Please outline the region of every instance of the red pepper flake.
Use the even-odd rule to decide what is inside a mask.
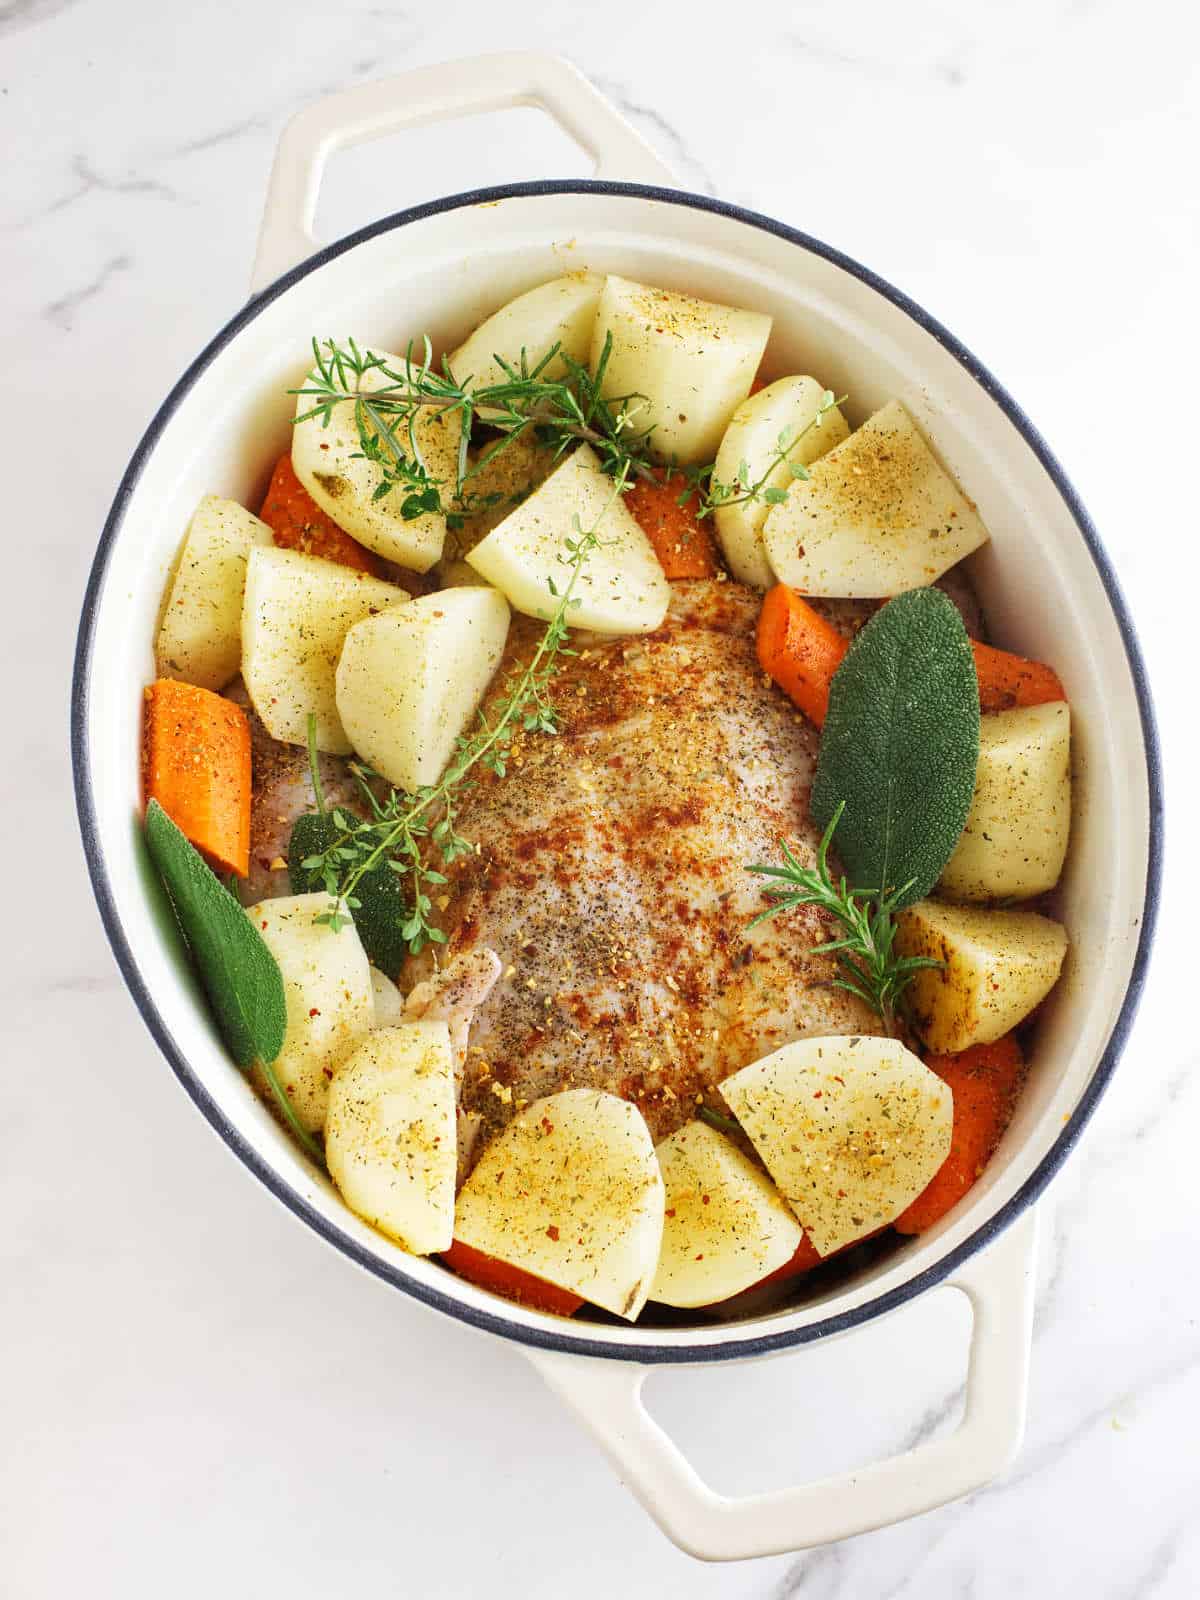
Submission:
[[[321,1014],[319,1008],[314,1007],[309,1009],[309,1017],[311,1018],[319,1016]]]
[[[553,1242],[559,1242],[560,1233],[559,1228],[554,1225],[549,1225],[546,1230],[546,1234]]]
[[[813,1098],[818,1100],[823,1097],[823,1091],[815,1091],[813,1097]]]
[[[704,1194],[701,1196],[702,1204],[707,1205],[710,1203],[710,1197],[708,1194]]]
[[[669,1218],[673,1218],[676,1216],[676,1212],[675,1208],[669,1208],[665,1210],[665,1216]]]
[[[704,1258],[703,1253],[699,1253],[693,1258],[697,1261],[702,1261]]]

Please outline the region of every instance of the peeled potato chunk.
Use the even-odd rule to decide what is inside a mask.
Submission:
[[[510,616],[508,604],[497,589],[484,587],[463,587],[424,596],[355,624],[346,636],[336,673],[336,706],[353,750],[394,786],[411,792],[438,781],[459,737],[475,713],[503,653]]]
[[[771,316],[710,302],[610,275],[599,298],[592,339],[591,368],[596,372],[608,334],[613,341],[601,389],[608,400],[636,394],[645,398],[630,402],[632,432],[654,427],[650,447],[659,460],[684,464],[713,461],[730,418],[748,394],[771,332]]]
[[[334,406],[327,427],[320,416],[308,416],[293,426],[292,461],[297,477],[318,505],[342,528],[369,549],[403,567],[424,573],[438,561],[446,534],[446,518],[443,512],[426,512],[408,520],[401,514],[406,491],[396,487],[380,499],[374,498],[383,478],[379,465],[363,456],[352,399]],[[450,495],[456,478],[461,421],[458,413],[423,407],[413,428],[417,447],[429,476],[445,485],[444,496]],[[374,367],[359,379],[360,392],[369,393],[396,382]],[[377,351],[394,373],[404,374],[405,358]],[[305,417],[314,404],[311,395],[299,395],[295,417]],[[407,445],[407,424],[401,424],[397,431],[403,445]]]
[[[895,946],[902,955],[928,956],[946,963],[944,968],[918,971],[906,992],[915,1029],[931,1052],[955,1054],[975,1045],[993,1043],[1014,1028],[1042,1001],[1057,982],[1069,943],[1065,929],[1058,923],[1035,912],[948,905],[927,899],[899,913]]]
[[[550,280],[514,298],[485,320],[449,358],[449,365],[459,383],[470,383],[472,390],[507,382],[497,355],[519,372],[523,353],[528,371],[532,371],[555,344],[582,366],[587,364],[598,299],[605,280],[599,274],[578,272]],[[539,371],[542,378],[557,381],[567,368],[559,355]]]
[[[1025,899],[1046,892],[1058,882],[1067,850],[1071,805],[1070,750],[1070,714],[1067,702],[1059,701],[982,716],[975,793],[962,836],[939,879],[939,890],[951,899],[974,902],[1005,898]]]
[[[866,1036],[808,1038],[787,1045],[722,1081],[721,1092],[822,1258],[893,1221],[926,1186],[950,1152],[954,1100],[948,1086],[897,1040]]]
[[[974,508],[938,462],[905,408],[893,399],[851,436],[811,466],[809,479],[794,483],[785,502],[771,508],[762,531],[767,560],[778,578],[806,595],[822,597],[880,598],[934,583],[942,574],[987,540],[988,532]]]
[[[758,484],[781,450],[787,449],[787,460],[776,462],[762,487],[769,490],[787,492],[795,480],[790,464],[806,467],[844,440],[849,434],[848,423],[835,405],[816,421],[825,396],[826,388],[810,376],[782,378],[747,398],[736,410],[722,438],[715,462],[713,476],[715,483],[748,487]],[[733,576],[749,586],[766,589],[775,579],[763,550],[762,531],[771,507],[764,499],[716,506],[714,517],[718,537]]]
[[[537,1100],[520,1112],[488,1146],[457,1197],[454,1238],[632,1321],[642,1309],[655,1274],[663,1230],[663,1182],[647,1125],[635,1106],[607,1092],[575,1088]]]
[[[214,495],[203,496],[189,525],[164,607],[156,647],[159,676],[176,678],[216,692],[224,688],[238,672],[241,656],[241,621],[248,557],[254,545],[272,545],[272,529],[236,502]]]
[[[374,1031],[339,1067],[330,1086],[325,1129],[325,1153],[330,1174],[350,1209],[415,1254],[429,1254],[448,1249],[453,1236],[456,1157],[454,1061],[447,1022],[418,1020]]]
[[[247,914],[279,964],[284,983],[287,1021],[283,1048],[271,1067],[289,1097],[300,1123],[312,1133],[324,1126],[331,1077],[341,1063],[375,1026],[375,1008],[368,960],[353,923],[335,932],[316,918],[335,910],[337,902],[324,892],[269,899],[247,908]],[[255,1065],[255,1078],[265,1087],[262,1066]]]
[[[597,527],[602,543],[587,555],[572,594],[579,603],[570,607],[567,618],[570,626],[611,634],[651,632],[664,621],[671,590],[649,541],[602,469],[596,453],[586,443],[573,452],[538,488],[467,554],[468,564],[505,595],[517,611],[548,620],[570,581],[566,543]]]
[[[802,1231],[771,1180],[724,1135],[700,1121],[689,1122],[658,1146],[656,1151],[665,1187],[665,1216],[660,1256],[649,1299],[679,1308],[715,1304],[751,1286],[791,1259],[801,1241]]]
[[[407,594],[396,586],[339,564],[287,550],[255,548],[249,558],[242,621],[242,673],[253,707],[272,737],[286,743],[306,744],[308,714],[315,714],[318,749],[346,755],[353,747],[338,716],[334,676],[345,637],[353,625],[369,615],[409,603]]]

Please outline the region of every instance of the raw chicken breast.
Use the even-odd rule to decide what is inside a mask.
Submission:
[[[244,905],[292,893],[286,860],[295,819],[316,807],[307,749],[273,740],[257,715],[240,677],[223,693],[246,711],[251,733],[252,778],[250,862],[248,878],[239,881],[238,892]],[[360,816],[364,811],[362,799],[345,758],[322,753],[319,757],[319,775],[327,807],[340,806]]]
[[[753,646],[760,595],[735,584],[707,581],[673,585],[671,612],[657,633],[633,639],[576,635],[579,656],[568,660],[553,689],[564,723],[559,736],[519,735],[504,779],[485,774],[463,797],[457,824],[479,849],[451,867],[439,919],[449,938],[442,960],[483,949],[498,953],[502,975],[474,1013],[462,1097],[463,1113],[479,1118],[484,1144],[524,1102],[563,1088],[589,1086],[611,1090],[636,1102],[658,1141],[693,1115],[699,1100],[718,1105],[721,1079],[787,1041],[811,1034],[877,1032],[879,1020],[849,994],[831,986],[832,961],[811,952],[832,930],[815,910],[793,910],[751,930],[747,925],[765,903],[747,863],[776,860],[783,834],[811,855],[819,838],[806,809],[819,736],[761,672]],[[540,630],[520,619],[510,635],[509,665],[530,649]],[[431,969],[429,952],[408,963],[403,987],[410,987]]]

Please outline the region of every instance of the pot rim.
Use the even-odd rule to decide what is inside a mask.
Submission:
[[[1163,845],[1163,802],[1160,742],[1146,670],[1128,607],[1098,534],[1076,491],[1035,425],[986,367],[928,312],[873,271],[814,237],[760,213],[710,197],[656,186],[595,180],[539,180],[461,192],[394,212],[320,249],[249,299],[193,360],[160,405],[131,457],[105,521],[85,590],[77,640],[71,695],[71,750],[77,810],[86,862],[104,929],[122,976],[147,1027],[190,1098],[230,1149],[284,1206],[342,1254],[392,1286],[459,1321],[532,1347],[614,1360],[671,1364],[747,1359],[837,1335],[895,1309],[948,1278],[962,1263],[992,1242],[1037,1199],[1074,1147],[1112,1077],[1134,1020],[1145,980],[1160,900]],[[243,1138],[196,1076],[157,1007],[117,913],[100,839],[88,747],[89,689],[98,603],[111,552],[142,471],[179,404],[212,361],[264,308],[309,274],[367,239],[438,214],[507,199],[583,194],[621,196],[705,211],[768,232],[837,266],[891,302],[941,344],[999,406],[1037,458],[1069,510],[1099,576],[1120,633],[1135,690],[1145,755],[1149,810],[1146,889],[1138,942],[1122,1004],[1105,1047],[1079,1101],[1042,1160],[1015,1194],[954,1250],[915,1277],[869,1301],[798,1328],[704,1344],[610,1344],[553,1327],[526,1326],[408,1277],[404,1271],[370,1252],[319,1214]]]

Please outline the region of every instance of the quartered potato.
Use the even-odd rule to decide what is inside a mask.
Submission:
[[[459,738],[476,711],[503,653],[511,613],[502,593],[491,587],[463,587],[424,596],[355,624],[346,636],[336,673],[336,708],[352,748],[393,786],[411,792],[438,780]]]
[[[819,1254],[824,1257],[892,1222],[926,1186],[949,1154],[954,1100],[948,1087],[898,1040],[866,1036],[808,1038],[789,1044],[723,1080],[720,1090]]]
[[[945,967],[918,971],[906,991],[914,1026],[927,1047],[936,1053],[955,1054],[973,1045],[994,1042],[1020,1023],[1047,995],[1059,977],[1069,942],[1061,924],[1034,912],[949,905],[927,899],[899,913],[895,948],[904,956],[928,956],[943,962]]]
[[[344,755],[353,749],[337,712],[334,676],[345,637],[353,625],[369,615],[409,603],[407,595],[401,588],[339,564],[288,550],[254,548],[249,559],[242,619],[242,674],[253,706],[271,736],[285,743],[306,744],[308,714],[315,714],[318,749]]]
[[[570,626],[611,634],[651,632],[664,621],[671,591],[650,542],[623,502],[592,449],[586,443],[574,451],[549,477],[466,556],[470,565],[507,597],[515,610],[548,620],[570,581],[566,543],[599,525],[601,544],[588,555],[572,594],[580,602],[567,613]]]
[[[987,540],[988,532],[971,503],[937,461],[911,417],[899,402],[892,400],[839,446],[811,466],[808,480],[794,482],[785,503],[771,508],[763,528],[766,558],[777,577],[807,595],[822,597],[881,598],[934,583],[942,574]]]
[[[294,423],[291,458],[297,477],[318,505],[344,530],[369,549],[403,567],[424,573],[439,559],[446,532],[446,518],[443,512],[427,512],[407,521],[401,513],[406,491],[397,487],[378,500],[374,497],[382,481],[382,470],[362,454],[353,401],[335,405],[327,427],[317,415]],[[458,413],[422,407],[414,428],[416,446],[431,478],[446,485],[445,494],[451,493],[456,477],[461,425]],[[373,368],[361,378],[361,390],[367,394],[394,381]],[[395,372],[404,373],[404,358],[377,351]],[[297,404],[297,419],[312,409],[312,396],[300,395]],[[400,428],[401,443],[410,454],[406,428]]]
[[[429,1254],[449,1248],[453,1235],[456,1164],[456,1112],[453,1056],[447,1022],[419,1020],[373,1031],[336,1072],[330,1087],[325,1129],[325,1152],[329,1171],[344,1200],[355,1213],[415,1254]]]
[[[531,1102],[488,1146],[457,1197],[454,1238],[632,1321],[643,1308],[655,1273],[663,1230],[663,1183],[647,1125],[636,1107],[612,1094],[587,1089],[572,1089]]]
[[[644,399],[629,402],[634,433],[652,426],[651,450],[660,460],[685,464],[713,461],[730,418],[748,394],[771,332],[771,316],[709,302],[609,275],[599,299],[592,338],[591,367],[596,372],[607,334],[613,338],[601,391],[609,400],[637,393]]]
[[[975,901],[1007,898],[1026,899],[1047,891],[1057,883],[1066,857],[1071,811],[1070,745],[1070,713],[1068,703],[1060,701],[982,716],[980,730],[980,749],[974,797],[963,833],[939,880],[938,889],[952,900]]]
[[[530,371],[555,344],[581,365],[587,364],[597,305],[604,280],[599,274],[580,272],[553,279],[514,298],[485,320],[449,358],[449,365],[457,381],[477,389],[505,382],[507,377],[496,359],[497,355],[519,372],[523,351]],[[538,374],[549,381],[559,379],[567,368],[558,356]]]
[[[659,1145],[656,1150],[665,1188],[665,1218],[658,1266],[649,1299],[677,1307],[712,1305],[748,1288],[790,1260],[800,1243],[803,1233],[772,1181],[724,1135],[700,1121],[691,1121]]]
[[[324,1126],[330,1081],[339,1065],[375,1027],[375,1008],[368,960],[353,923],[334,931],[316,918],[335,910],[337,903],[328,893],[312,893],[266,900],[247,908],[247,914],[278,963],[284,981],[287,1021],[283,1049],[272,1065],[304,1127],[314,1133]],[[254,1067],[255,1077],[265,1087],[261,1065]]]
[[[216,692],[225,687],[237,673],[241,657],[241,622],[248,556],[254,545],[272,545],[272,529],[235,502],[212,494],[202,498],[187,531],[163,611],[156,647],[159,677],[173,677]]]
[[[782,378],[747,398],[736,410],[726,430],[716,456],[713,475],[715,483],[756,485],[783,448],[788,452],[786,461],[778,461],[767,477],[763,488],[787,492],[795,480],[789,462],[806,467],[847,438],[850,428],[836,405],[816,421],[827,390],[811,376]],[[718,537],[733,576],[749,586],[766,589],[775,581],[763,549],[762,530],[771,507],[763,499],[738,504],[718,505],[714,517]]]

